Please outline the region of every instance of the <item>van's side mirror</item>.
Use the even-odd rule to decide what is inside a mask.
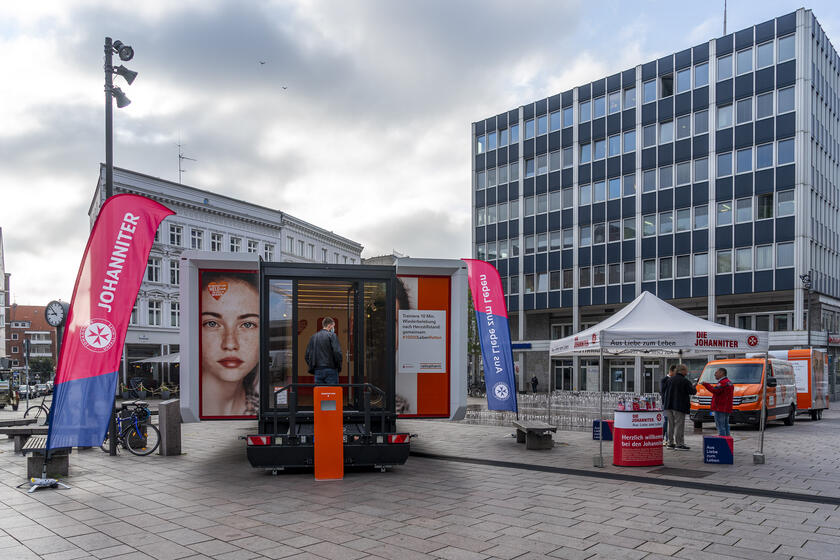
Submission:
[[[777,379],[774,377],[769,377],[767,381],[767,386],[770,387],[776,387],[777,385]]]

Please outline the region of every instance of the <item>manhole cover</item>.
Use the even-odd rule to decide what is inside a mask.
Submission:
[[[649,471],[649,473],[688,478],[702,478],[711,475],[711,472],[691,469],[664,467],[659,468]]]

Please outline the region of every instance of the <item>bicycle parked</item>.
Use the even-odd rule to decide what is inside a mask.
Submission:
[[[132,404],[126,404],[131,407],[130,413],[126,416],[117,415],[117,449],[126,448],[134,455],[145,456],[154,452],[160,444],[160,433],[157,427],[151,424],[151,412],[146,402],[142,401],[137,401]],[[101,447],[103,451],[109,452],[109,437],[111,433],[107,432]]]
[[[34,418],[36,421],[36,425],[40,426],[49,425],[50,408],[45,403],[46,395],[44,395],[40,403],[32,405],[25,411],[24,418]]]

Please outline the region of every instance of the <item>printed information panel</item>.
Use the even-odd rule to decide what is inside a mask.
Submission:
[[[615,411],[613,431],[614,440],[614,453],[613,464],[617,466],[655,466],[663,464],[663,432],[662,427],[665,414],[661,411]]]

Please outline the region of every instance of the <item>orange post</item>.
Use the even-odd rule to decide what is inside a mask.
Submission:
[[[341,387],[326,387],[314,387],[314,467],[316,480],[338,480],[343,479],[343,391]]]

